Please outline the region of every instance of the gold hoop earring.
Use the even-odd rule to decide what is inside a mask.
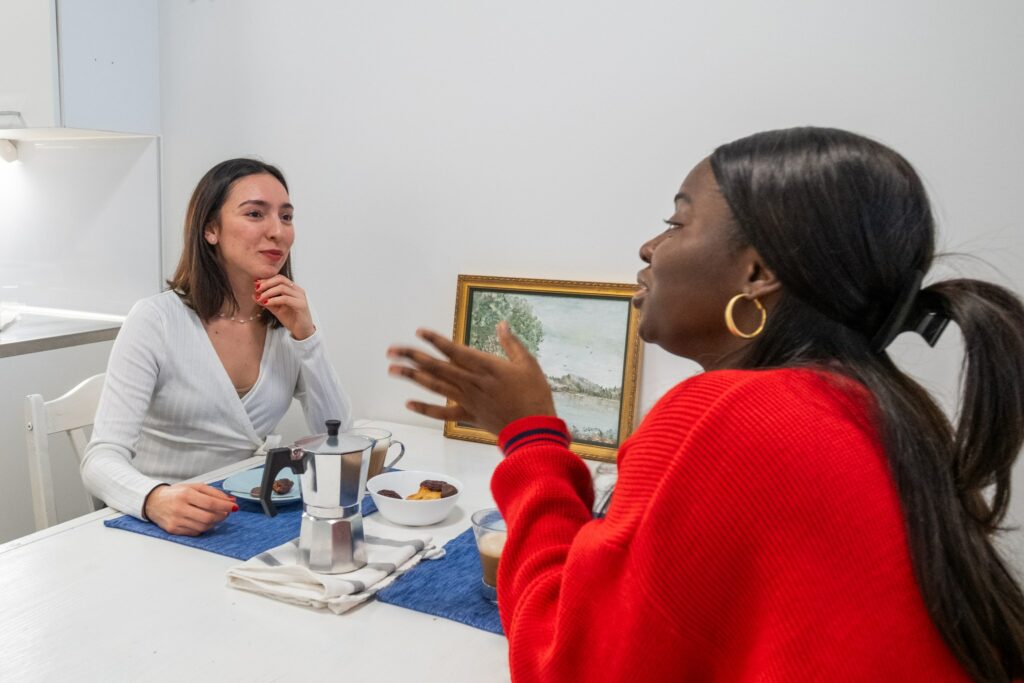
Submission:
[[[765,326],[767,317],[766,310],[757,297],[751,297],[744,293],[740,293],[731,298],[726,307],[724,315],[726,325],[730,333],[737,337],[745,339],[751,339],[757,337],[763,330]],[[735,305],[740,299],[746,299],[752,301],[761,314],[761,320],[759,325],[752,333],[744,333],[738,329],[733,318],[733,309]]]

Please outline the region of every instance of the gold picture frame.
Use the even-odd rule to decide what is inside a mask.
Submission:
[[[630,301],[638,286],[628,284],[458,275],[453,341],[494,353],[501,353],[493,328],[501,320],[507,319],[513,331],[537,357],[555,392],[556,409],[569,428],[572,440],[570,450],[586,458],[614,463],[619,446],[634,428],[641,347],[638,334],[638,316]],[[495,435],[469,424],[446,420],[444,428],[445,437],[495,444]],[[589,333],[585,325],[595,325]]]

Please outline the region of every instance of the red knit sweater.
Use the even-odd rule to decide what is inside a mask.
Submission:
[[[492,492],[509,525],[509,537],[499,568],[499,608],[509,643],[513,681],[968,681],[929,618],[913,576],[901,509],[869,411],[869,394],[850,381],[806,370],[711,371],[688,380],[666,393],[619,452],[619,480],[606,517],[591,519],[592,487],[588,468],[566,448],[565,424],[555,418],[529,417],[507,426],[498,439],[508,456],[492,477]]]

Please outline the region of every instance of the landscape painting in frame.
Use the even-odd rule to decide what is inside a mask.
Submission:
[[[459,275],[453,340],[489,353],[504,356],[494,327],[506,319],[511,329],[537,359],[552,388],[556,410],[570,430],[572,451],[589,458],[614,462],[619,445],[633,431],[640,350],[637,332],[637,313],[630,303],[637,285]],[[449,421],[445,423],[445,436],[494,444],[495,436],[470,424]]]

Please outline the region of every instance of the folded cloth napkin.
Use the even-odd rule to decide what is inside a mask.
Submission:
[[[376,598],[381,602],[396,605],[459,622],[500,635],[503,631],[497,605],[483,598],[481,591],[482,571],[472,529],[468,529],[445,545],[445,558],[441,561],[422,564],[380,592]]]
[[[229,586],[287,602],[319,608],[327,608],[338,615],[368,599],[423,559],[437,559],[444,556],[445,551],[435,546],[430,535],[386,526],[374,519],[368,518],[363,520],[368,562],[363,568],[343,574],[325,574],[314,572],[299,563],[298,539],[294,540],[260,554],[241,565],[231,568],[227,573]]]

